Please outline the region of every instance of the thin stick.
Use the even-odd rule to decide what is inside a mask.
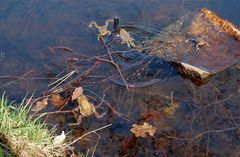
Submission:
[[[66,113],[70,113],[75,110],[79,108],[77,106],[76,108],[71,110],[57,111],[48,112],[35,114],[32,116],[42,116],[54,114],[59,114]]]
[[[60,49],[64,51],[72,52],[74,51],[70,48],[62,46],[58,47],[53,47],[56,49]]]
[[[171,91],[171,104],[172,106],[174,102],[173,101],[173,91]]]
[[[101,137],[100,138],[100,134],[99,136],[96,132],[93,132],[97,135],[95,136],[98,136],[98,138],[93,150],[92,156],[90,157],[94,157],[94,156],[96,149]]]
[[[119,64],[116,64],[113,60],[112,62],[110,58],[110,60],[102,59],[98,57],[95,57],[95,60],[96,58],[99,62],[100,61],[112,64],[114,66],[115,66],[118,71],[119,74],[122,80],[123,81],[126,88],[129,89],[127,82],[123,76],[121,71],[118,65]]]
[[[235,127],[227,128],[219,130],[209,130],[201,133],[191,138],[182,138],[170,136],[166,134],[162,133],[159,134],[161,134],[168,138],[172,139],[179,140],[187,141],[194,140],[206,134],[213,133],[219,133],[227,131],[231,131],[232,130],[237,129],[240,127],[238,126]]]
[[[217,32],[215,36],[217,36],[223,28],[227,21],[226,19],[225,21],[218,32]]]
[[[91,73],[99,63],[100,62],[95,62],[93,66],[92,64],[92,67],[86,70],[86,72],[84,72],[84,74],[82,76],[70,83],[70,86],[73,86],[81,81]]]
[[[63,78],[62,80],[60,79],[54,82],[56,82],[60,81],[59,83],[52,88],[49,91],[51,91],[56,88],[76,72],[75,71],[70,72],[69,74],[67,74],[66,76],[64,76],[65,78]],[[61,80],[61,81],[60,80]]]
[[[123,76],[121,70],[118,65],[119,64],[114,63],[116,62],[114,61],[112,56],[111,53],[107,47],[107,51],[109,56],[110,61],[114,64],[118,71],[122,80],[124,83],[128,91],[128,88],[129,90],[127,82]]]
[[[53,49],[55,48],[49,47],[50,52],[53,52],[51,53],[56,54],[55,50]]]
[[[61,81],[70,75],[70,76],[76,72],[74,71],[71,72],[66,75],[65,75],[57,80],[49,84],[48,87],[53,85],[60,81]]]
[[[68,145],[70,145],[74,144],[76,142],[86,136],[92,133],[97,133],[95,132],[106,128],[112,126],[112,124],[108,124],[108,125],[101,127],[97,129],[91,131],[83,135],[76,139],[72,142]]]

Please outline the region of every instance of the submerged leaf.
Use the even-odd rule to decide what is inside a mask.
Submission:
[[[48,104],[48,98],[46,98],[41,101],[37,101],[36,104],[31,110],[35,112],[38,112],[44,109],[44,107],[45,109]]]
[[[148,134],[151,136],[153,136],[155,133],[157,129],[158,128],[155,128],[151,125],[145,122],[144,121],[143,125],[139,125],[135,124],[132,125],[133,128],[131,130],[132,134],[133,132],[135,136],[138,137],[146,137],[147,133]]]
[[[79,88],[76,88],[72,94],[72,100],[76,100],[79,96],[83,94],[83,90],[82,87],[77,87]]]

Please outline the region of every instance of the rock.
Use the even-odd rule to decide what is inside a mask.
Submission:
[[[226,69],[239,62],[240,58],[240,30],[235,26],[226,20],[222,19],[212,12],[204,8],[199,11],[193,12],[195,13],[190,13],[182,17],[177,21],[164,29],[155,38],[148,41],[144,41],[143,46],[153,46],[153,48],[143,52],[149,55],[160,57],[165,59],[171,63],[185,76],[193,80],[204,82],[208,80],[212,76],[217,73]]]

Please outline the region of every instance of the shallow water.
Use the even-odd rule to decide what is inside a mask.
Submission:
[[[86,89],[85,93],[93,97],[99,97],[92,100],[94,104],[99,104],[100,98],[104,95],[109,104],[104,104],[96,110],[108,113],[102,118],[98,120],[95,116],[83,118],[81,125],[69,128],[67,124],[75,120],[71,114],[64,114],[50,115],[45,118],[52,125],[57,125],[58,130],[72,131],[72,137],[78,137],[90,131],[112,123],[111,127],[98,131],[97,134],[91,134],[74,144],[78,150],[85,153],[89,150],[91,155],[94,151],[94,156],[224,156],[240,156],[240,111],[239,107],[240,97],[240,65],[236,65],[216,75],[206,84],[198,86],[189,80],[181,77],[173,68],[163,61],[151,59],[150,64],[133,67],[132,71],[123,70],[124,76],[129,76],[129,80],[137,79],[146,81],[153,78],[160,79],[155,84],[141,88],[133,88],[126,90],[124,86],[114,84],[104,76],[118,75],[117,71],[110,64],[102,64],[79,84]],[[88,28],[88,24],[93,20],[103,24],[105,20],[118,16],[120,20],[120,24],[133,29],[142,28],[147,32],[140,32],[142,38],[150,36],[188,12],[200,8],[205,7],[211,10],[221,17],[227,19],[240,28],[240,19],[239,14],[240,4],[238,0],[225,1],[205,0],[192,1],[184,0],[173,0],[169,1],[159,0],[145,1],[141,0],[137,1],[128,0],[124,1],[113,1],[103,2],[95,0],[77,1],[60,0],[42,1],[34,1],[24,0],[20,1],[2,1],[0,11],[0,92],[5,91],[10,98],[19,101],[24,97],[26,92],[31,93],[35,91],[35,97],[39,97],[44,92],[48,91],[48,84],[53,81],[58,74],[62,75],[77,69],[81,72],[90,67],[94,63],[90,62],[71,63],[66,60],[80,54],[92,56],[103,54],[107,51],[97,39],[96,30]],[[153,137],[141,138],[136,138],[130,131],[132,124],[141,124],[146,121],[156,127],[157,131]],[[180,104],[173,116],[167,116],[163,113],[163,109],[172,102]],[[48,48],[52,47],[67,47],[72,49],[75,53],[57,51],[54,53]],[[131,76],[132,72],[144,68],[139,73],[140,77]],[[134,63],[142,58],[135,58],[133,53]],[[55,107],[49,107],[47,111],[52,111]],[[118,51],[118,46],[113,49]],[[110,109],[109,105],[115,109]]]

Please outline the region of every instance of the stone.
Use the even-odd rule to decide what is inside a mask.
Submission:
[[[204,8],[200,10],[193,13],[189,13],[179,19],[179,20],[165,28],[154,38],[150,40],[142,42],[142,45],[146,46],[150,46],[154,47],[143,52],[152,56],[160,57],[165,59],[175,66],[183,75],[193,80],[196,80],[202,82],[206,82],[213,75],[226,69],[239,62],[240,58],[240,30],[235,26],[228,21],[220,18],[214,13]]]

